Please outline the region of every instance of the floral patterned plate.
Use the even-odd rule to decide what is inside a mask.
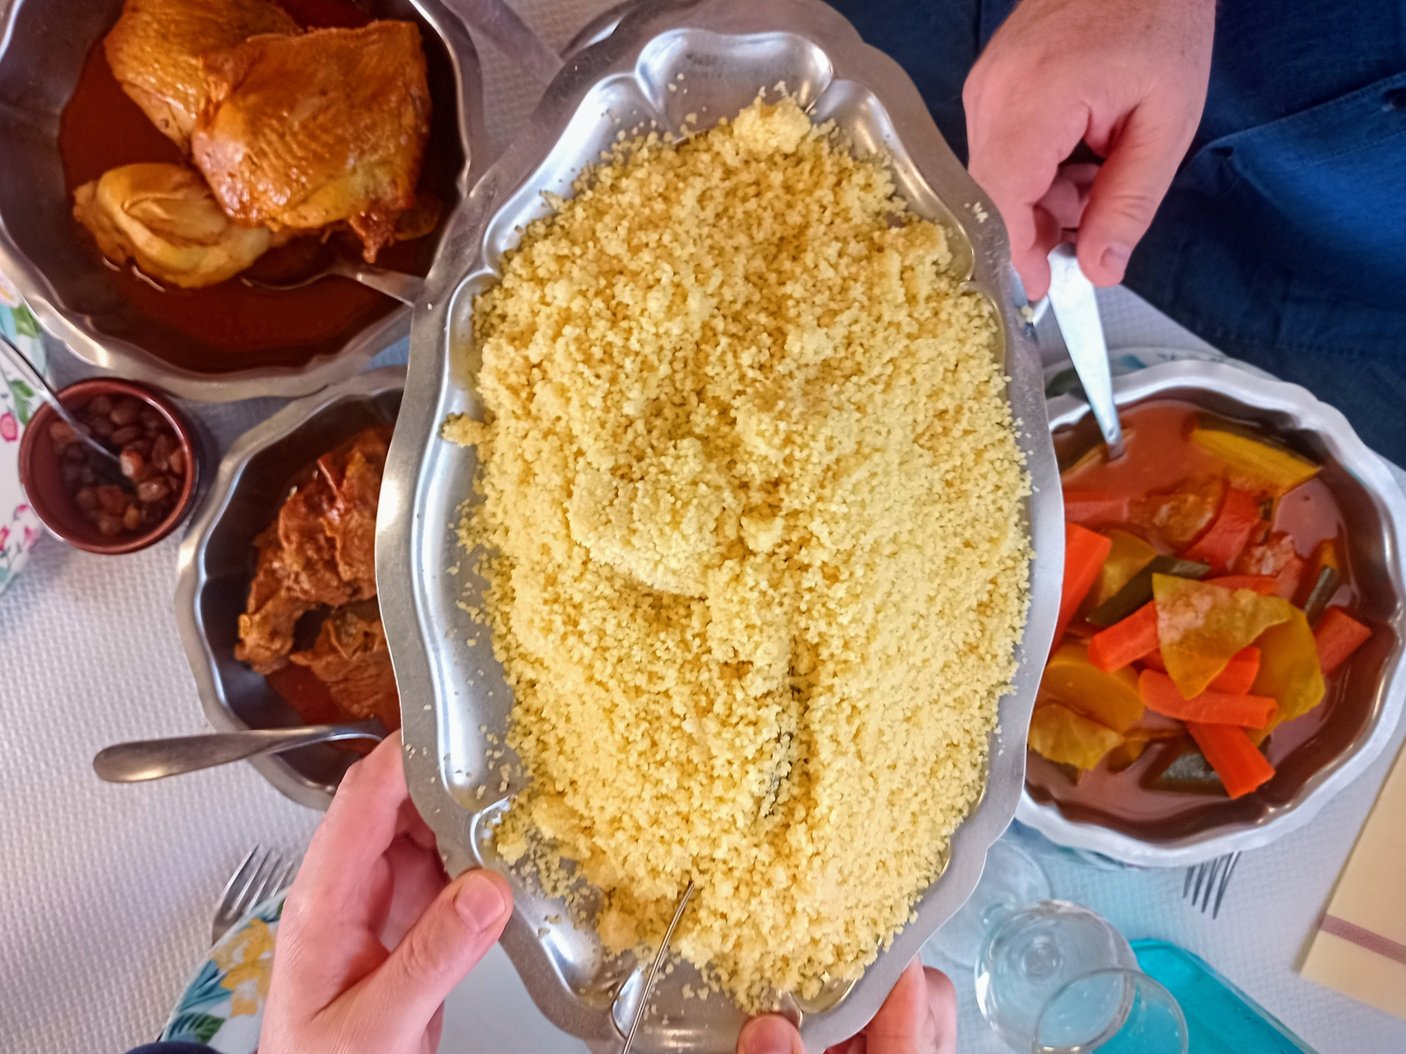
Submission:
[[[20,569],[41,533],[40,523],[28,504],[19,482],[18,457],[20,438],[36,403],[35,393],[0,360],[0,593],[4,590]],[[42,374],[46,358],[39,327],[33,315],[8,279],[0,274],[0,331],[25,354]]]
[[[191,979],[159,1037],[161,1041],[180,1041],[206,1044],[221,1054],[252,1054],[256,1050],[271,973],[275,938],[286,895],[285,891],[264,902],[231,929],[212,948]]]

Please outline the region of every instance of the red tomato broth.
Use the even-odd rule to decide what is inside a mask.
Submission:
[[[306,667],[290,663],[282,668],[264,676],[271,689],[296,711],[300,719],[307,724],[338,724],[360,719],[351,717],[331,698],[328,687]],[[328,745],[360,755],[368,754],[375,744],[367,740],[349,740]]]
[[[1028,751],[1027,786],[1035,800],[1056,803],[1070,819],[1127,829],[1135,826],[1140,834],[1171,839],[1203,828],[1206,823],[1261,816],[1266,806],[1285,805],[1306,779],[1341,748],[1322,733],[1338,713],[1353,721],[1366,702],[1346,689],[1351,669],[1349,665],[1328,679],[1325,700],[1307,714],[1276,729],[1263,745],[1268,760],[1288,778],[1273,781],[1239,801],[1229,801],[1216,783],[1204,790],[1155,787],[1152,782],[1186,751],[1196,749],[1189,736],[1150,742],[1140,758],[1119,772],[1110,771],[1108,760],[1072,779],[1071,770]],[[1094,438],[1082,429],[1064,429],[1053,438],[1062,465],[1068,466],[1062,482],[1073,490],[1125,493],[1135,500],[1172,489],[1192,475],[1224,473],[1223,463],[1189,439],[1198,419],[1234,423],[1187,402],[1169,399],[1152,401],[1123,411],[1128,453],[1116,461],[1085,457]],[[1343,581],[1330,602],[1355,610],[1360,593],[1353,571],[1351,547],[1346,544],[1346,515],[1328,482],[1320,475],[1294,489],[1278,501],[1271,529],[1289,534],[1299,555],[1308,561],[1320,540],[1338,539],[1343,562]],[[1098,530],[1116,526],[1142,537],[1160,551],[1172,555],[1172,548],[1133,525],[1097,524]],[[1082,623],[1076,619],[1071,637],[1077,636]]]
[[[129,267],[113,267],[74,220],[75,231],[122,301],[156,324],[157,332],[121,332],[175,365],[207,374],[261,367],[303,365],[318,356],[335,352],[355,333],[397,308],[396,301],[347,279],[333,276],[292,291],[251,288],[237,277],[203,289],[166,289]],[[100,36],[92,45],[59,123],[58,146],[64,174],[64,191],[71,204],[74,189],[116,166],[142,162],[182,163],[181,152],[125,94],[109,68]],[[316,236],[303,237],[266,253],[247,274],[281,284],[323,268],[330,253],[360,260],[360,248],[352,237],[340,234],[324,242]],[[350,0],[283,0],[282,6],[306,28],[355,27],[367,24],[373,17]],[[446,134],[436,116],[420,185],[446,203],[452,198],[459,150],[439,148]],[[425,275],[433,259],[435,237],[426,237],[388,247],[377,256],[378,266]]]

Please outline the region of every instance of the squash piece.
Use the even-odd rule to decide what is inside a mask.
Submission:
[[[1105,559],[1093,593],[1093,605],[1101,605],[1118,593],[1134,576],[1151,562],[1158,554],[1154,548],[1140,537],[1122,529],[1112,529],[1105,532],[1112,543],[1110,551]]]
[[[1200,422],[1192,432],[1192,441],[1226,463],[1233,475],[1242,476],[1264,487],[1275,495],[1281,495],[1315,476],[1320,470],[1320,466],[1269,441]]]
[[[1122,742],[1122,737],[1116,732],[1084,717],[1061,705],[1052,703],[1038,706],[1032,719],[1029,737],[1029,747],[1054,763],[1070,765],[1081,771],[1087,771],[1097,766],[1107,753]]]
[[[1147,739],[1135,738],[1128,738],[1108,752],[1107,759],[1109,771],[1116,773],[1124,771],[1138,761],[1150,743]]]
[[[1277,711],[1269,726],[1270,730],[1310,711],[1321,703],[1326,693],[1326,683],[1320,664],[1315,636],[1303,611],[1291,607],[1291,618],[1266,630],[1260,640],[1261,666],[1253,688],[1254,694],[1274,697],[1277,703]]]
[[[1152,580],[1154,575],[1162,574],[1194,579],[1203,579],[1210,573],[1209,565],[1162,555],[1158,555],[1134,575],[1113,597],[1089,611],[1085,619],[1093,625],[1107,627],[1119,622],[1153,600]]]
[[[1171,491],[1149,495],[1133,504],[1130,513],[1130,523],[1152,536],[1161,538],[1173,548],[1179,550],[1190,544],[1211,524],[1222,504],[1226,488],[1226,481],[1218,476],[1196,476],[1184,481]]]
[[[1142,719],[1144,710],[1138,691],[1136,676],[1129,668],[1106,673],[1093,665],[1084,646],[1071,642],[1062,646],[1054,652],[1047,664],[1037,698],[1042,702],[1058,703],[1118,733],[1126,732]]]
[[[1248,589],[1230,590],[1207,583],[1164,575],[1152,576],[1161,654],[1167,672],[1184,698],[1190,699],[1204,692],[1237,653],[1257,640],[1267,629],[1289,620],[1297,609],[1280,597],[1262,596]],[[1259,691],[1257,680],[1256,694],[1274,694]]]

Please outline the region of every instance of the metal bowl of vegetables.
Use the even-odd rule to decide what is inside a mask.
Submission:
[[[1086,402],[1069,394],[1050,399],[1049,416],[1061,470],[1066,516],[1066,568],[1059,626],[1031,725],[1027,779],[1016,817],[1058,844],[1138,866],[1183,866],[1263,845],[1304,825],[1370,765],[1390,740],[1406,702],[1406,498],[1386,463],[1363,444],[1342,415],[1304,389],[1223,363],[1187,360],[1152,367],[1115,379],[1115,397],[1129,435],[1126,457],[1108,461]]]

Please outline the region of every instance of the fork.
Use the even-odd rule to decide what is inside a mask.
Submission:
[[[214,916],[212,930],[212,943],[217,943],[224,934],[258,905],[287,886],[297,871],[298,861],[256,844],[231,876],[224,888]]]
[[[1187,869],[1183,887],[1183,897],[1199,907],[1204,914],[1209,910],[1213,920],[1217,917],[1231,877],[1241,854],[1236,852],[1222,856]]]

